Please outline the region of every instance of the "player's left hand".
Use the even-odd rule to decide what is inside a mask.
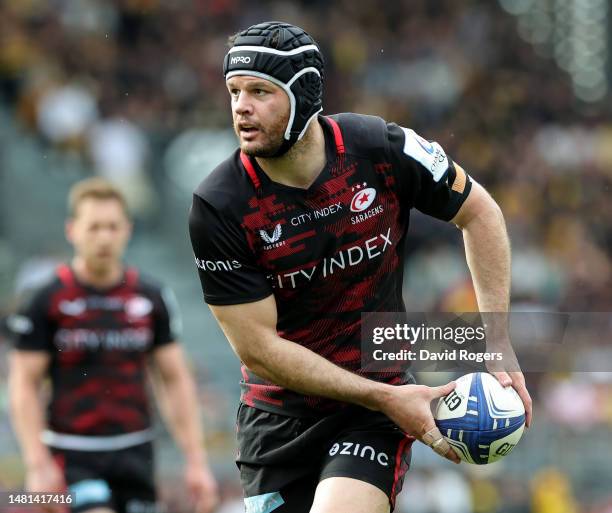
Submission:
[[[185,472],[185,480],[189,495],[194,505],[194,511],[197,513],[209,513],[215,510],[219,504],[219,494],[217,482],[208,465],[197,463],[188,463]]]
[[[492,371],[491,373],[500,383],[503,387],[512,386],[516,391],[524,404],[525,412],[525,424],[528,429],[530,427],[532,420],[532,400],[526,387],[525,380],[523,373],[519,371],[510,372],[502,371]]]

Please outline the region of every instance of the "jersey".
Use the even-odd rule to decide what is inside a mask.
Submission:
[[[360,328],[362,312],[403,312],[402,285],[405,239],[412,207],[443,220],[452,220],[471,190],[471,179],[446,154],[439,144],[425,140],[413,131],[375,117],[348,113],[318,118],[325,135],[326,166],[308,189],[295,188],[272,181],[254,160],[238,150],[211,173],[195,190],[189,219],[191,240],[205,301],[213,306],[253,302],[274,294],[278,311],[277,332],[282,337],[302,345],[345,369],[361,374]],[[241,402],[275,413],[302,416],[331,413],[342,404],[324,398],[305,396],[265,381],[243,366]],[[367,376],[394,385],[412,381],[409,373],[396,371]]]
[[[97,450],[106,447],[103,439],[98,446],[80,443],[80,435],[91,436],[98,440],[104,437],[115,438],[122,445],[145,441],[143,437],[129,436],[138,433],[146,434],[151,424],[149,405],[146,390],[146,360],[151,351],[175,340],[179,328],[171,294],[152,281],[141,276],[136,269],[128,267],[121,282],[110,288],[102,290],[81,283],[68,265],[61,265],[51,281],[37,292],[29,303],[10,323],[15,336],[16,350],[45,351],[51,355],[49,372],[51,384],[51,395],[48,407],[48,431],[43,434],[43,439],[53,446],[69,449]]]

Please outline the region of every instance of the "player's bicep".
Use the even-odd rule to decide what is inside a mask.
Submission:
[[[152,354],[152,361],[155,367],[163,379],[166,380],[178,375],[186,368],[185,360],[183,351],[179,343],[175,341],[173,341],[155,348]]]
[[[257,351],[258,346],[277,336],[276,326],[277,322],[277,310],[275,298],[272,294],[264,299],[258,301],[236,305],[228,305],[222,306],[208,305],[231,345],[233,349],[242,361],[246,363],[253,351]]]
[[[451,221],[460,228],[467,226],[471,220],[483,214],[489,213],[493,210],[499,210],[497,203],[479,183],[472,181],[472,189],[468,198],[467,198]]]
[[[22,386],[25,384],[39,385],[46,375],[50,364],[51,355],[47,352],[32,350],[13,350],[10,355],[9,372],[10,382],[15,386]]]

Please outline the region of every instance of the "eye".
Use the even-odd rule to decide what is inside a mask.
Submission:
[[[258,88],[254,90],[254,94],[257,96],[262,96],[266,94],[268,92],[262,89],[261,89]]]

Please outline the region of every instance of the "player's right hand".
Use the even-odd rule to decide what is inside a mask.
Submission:
[[[452,448],[444,438],[435,423],[431,410],[431,401],[449,394],[456,386],[456,382],[451,382],[445,385],[437,387],[429,387],[422,385],[412,385],[394,386],[387,389],[388,393],[383,404],[380,409],[407,434],[414,437],[429,446],[437,453],[455,463],[460,463],[460,459]]]
[[[47,458],[42,461],[34,465],[28,466],[26,473],[25,486],[26,491],[36,493],[62,493],[66,491],[66,485],[62,470],[52,458]],[[51,513],[60,513],[66,510],[64,506],[58,505],[54,506],[50,505],[46,505],[42,508]]]
[[[188,464],[185,470],[185,477],[187,488],[194,505],[194,509],[196,513],[210,513],[216,509],[220,502],[218,485],[212,472],[208,465],[197,462]]]

